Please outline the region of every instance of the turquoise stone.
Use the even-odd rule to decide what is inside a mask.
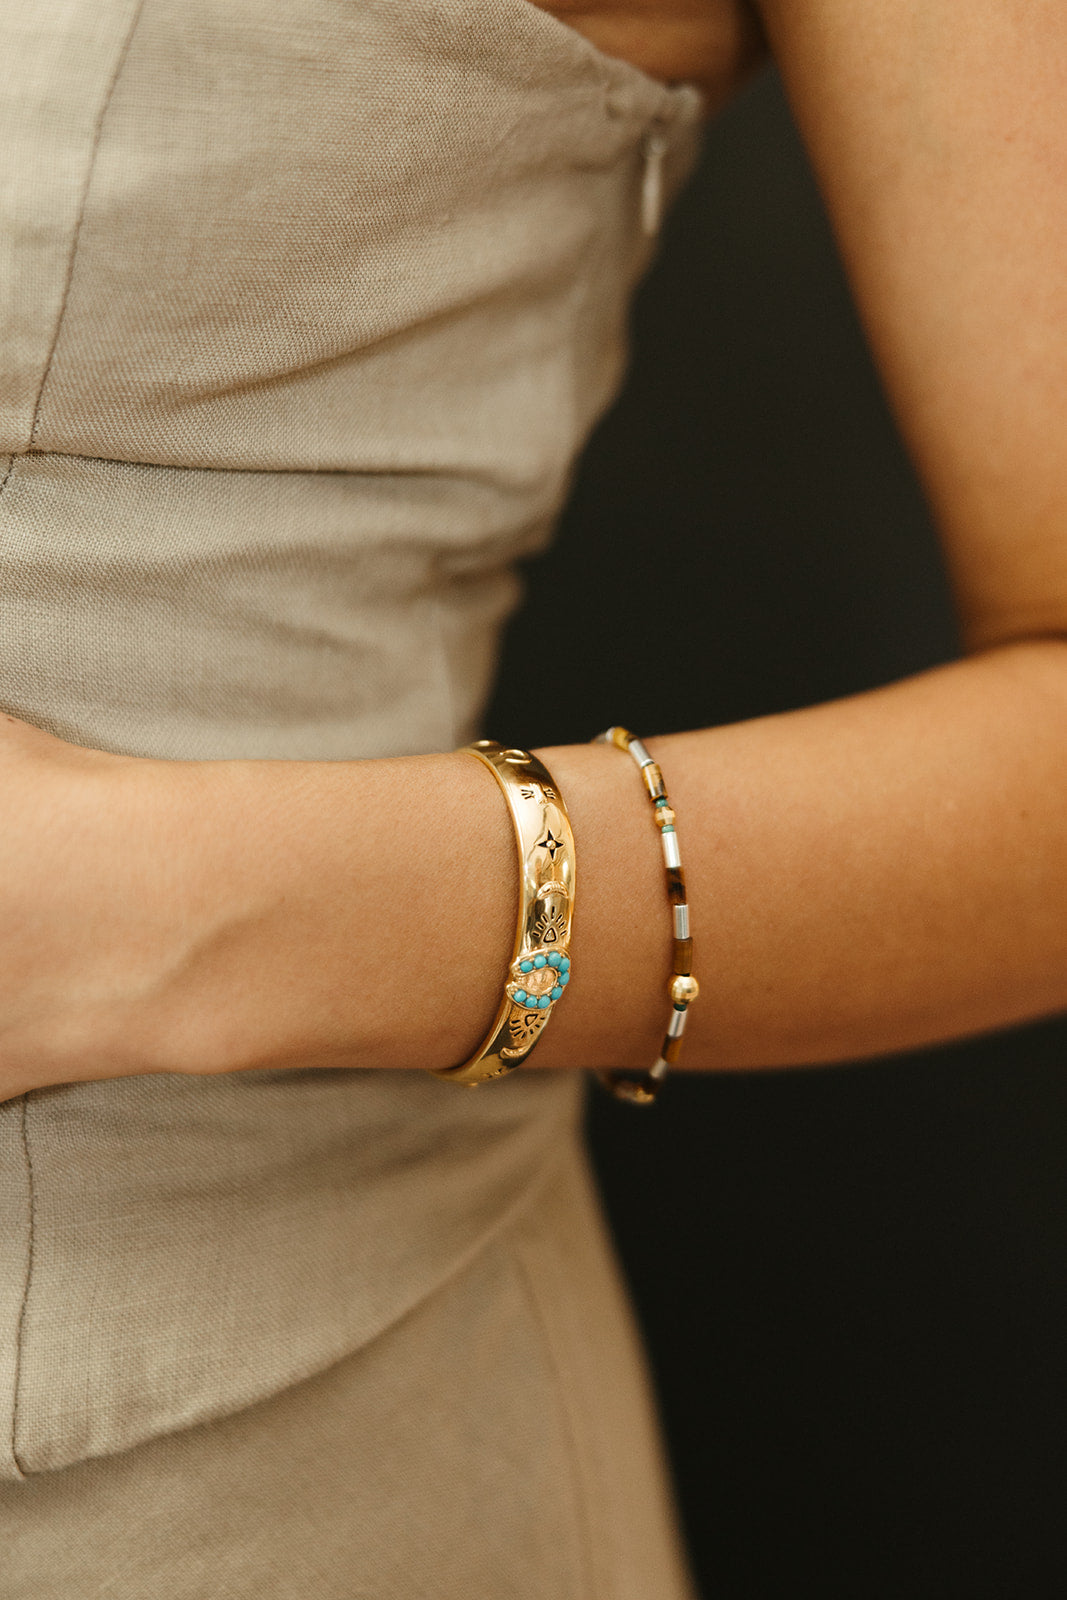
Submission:
[[[557,1000],[563,995],[563,989],[560,985],[556,985],[551,992],[550,998],[553,1000]]]
[[[526,1000],[526,992],[520,989],[515,991],[514,996],[515,1003],[524,1004]]]
[[[543,955],[539,955],[534,958],[534,967],[540,969],[544,968],[546,965],[546,959]]]
[[[528,996],[525,1003],[528,1009],[539,1009],[539,1002],[537,997],[533,996]]]
[[[560,963],[560,967],[562,971],[569,971],[571,965],[570,958],[566,956],[562,956]]]
[[[570,973],[566,971],[561,971],[559,977],[559,985],[565,986],[569,983]]]
[[[547,957],[547,963],[550,967],[557,968],[561,965],[561,957],[559,953],[554,952]]]
[[[529,960],[520,962],[520,971],[527,973],[531,971],[533,967],[533,963]]]
[[[537,1002],[537,1004],[540,1009],[548,1009],[551,1003],[549,995],[542,995]]]

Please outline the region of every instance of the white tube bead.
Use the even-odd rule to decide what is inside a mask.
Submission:
[[[653,758],[639,738],[633,738],[627,748],[640,767],[644,767],[652,762]]]
[[[667,1032],[667,1038],[677,1038],[684,1033],[687,1021],[688,1011],[673,1009]]]
[[[672,831],[661,830],[661,834],[665,863],[668,868],[680,868],[681,860],[677,834]]]
[[[673,906],[674,926],[674,938],[679,939],[686,939],[690,937],[689,908],[687,902]]]

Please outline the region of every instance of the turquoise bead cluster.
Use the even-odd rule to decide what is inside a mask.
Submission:
[[[557,970],[557,981],[550,992],[542,995],[528,995],[526,991],[520,988],[514,991],[513,998],[517,1004],[524,1005],[529,1009],[547,1010],[552,1002],[560,998],[570,980],[570,971],[571,963],[568,956],[553,952],[546,956],[542,954],[523,961],[519,964],[519,970],[524,973],[547,967]]]

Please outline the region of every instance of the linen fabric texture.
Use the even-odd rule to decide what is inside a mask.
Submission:
[[[526,0],[36,0],[0,0],[6,42],[0,102],[0,704],[74,743],[162,758],[351,759],[452,748],[476,736],[502,623],[518,596],[513,564],[548,538],[579,447],[619,383],[628,296],[649,255],[639,216],[644,146],[652,129],[667,141],[666,190],[675,191],[694,155],[701,100],[607,57]],[[472,1094],[417,1072],[255,1072],[214,1079],[145,1078],[44,1090],[0,1106],[0,1586],[3,1600],[92,1597],[522,1595],[671,1600],[688,1594],[641,1356],[580,1145],[581,1079],[531,1071]]]

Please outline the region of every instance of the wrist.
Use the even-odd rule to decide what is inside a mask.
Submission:
[[[150,1041],[152,1001],[167,961],[169,914],[158,888],[160,864],[152,823],[152,802],[145,781],[148,763],[73,746],[31,729],[19,727],[1,741],[5,781],[5,827],[0,856],[4,916],[0,921],[0,1097],[55,1084],[165,1070]]]
[[[632,765],[607,745],[556,746],[535,752],[555,777],[570,813],[577,861],[577,890],[571,941],[572,983],[532,1061],[537,1066],[647,1068],[656,1057],[662,1037],[664,1001],[671,964],[671,920],[663,883],[662,853],[642,785]]]
[[[158,1031],[170,1041],[172,1071],[211,1073],[253,1068],[450,1066],[476,1048],[495,1011],[513,935],[517,875],[508,816],[491,776],[467,755],[452,754],[340,763],[244,762],[190,764],[164,799],[187,933],[182,958],[168,975],[157,1004]]]

